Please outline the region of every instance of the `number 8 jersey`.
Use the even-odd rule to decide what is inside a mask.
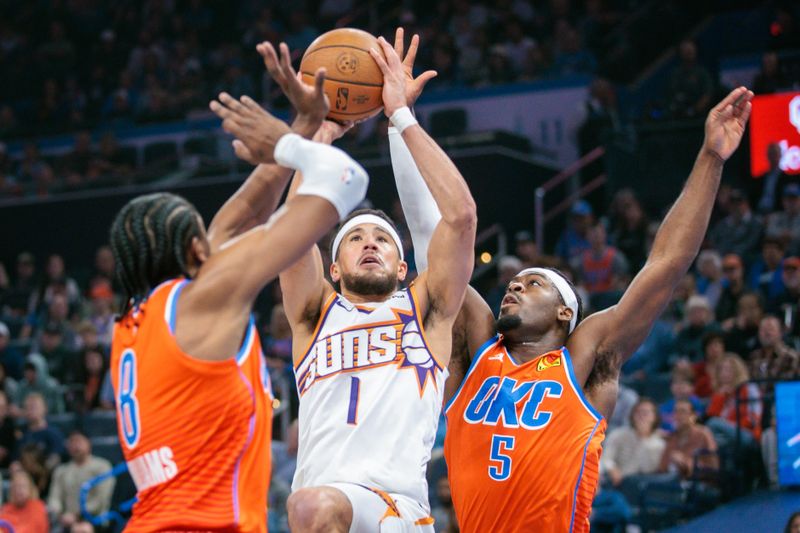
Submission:
[[[126,531],[189,530],[266,531],[267,492],[270,473],[270,446],[272,419],[272,398],[269,378],[255,326],[251,323],[245,332],[241,350],[226,360],[211,362],[192,358],[178,347],[174,335],[176,301],[187,280],[171,280],[154,289],[147,299],[123,317],[115,326],[112,345],[111,375],[115,393],[119,436],[129,471],[137,487],[137,501]]]
[[[588,532],[591,507],[597,484],[601,445],[605,435],[606,421],[586,400],[575,378],[569,353],[566,348],[547,353],[523,364],[517,364],[503,346],[502,337],[494,337],[478,351],[459,389],[446,407],[447,431],[445,442],[445,456],[448,467],[452,498],[461,533],[496,531],[551,533]]]
[[[339,482],[353,483],[412,498],[429,511],[427,482],[425,472],[435,437],[443,400],[443,387],[447,372],[428,349],[412,287],[396,292],[384,302],[356,305],[334,292],[327,298],[313,337],[301,360],[294,367],[300,399],[298,464],[292,488],[297,489]]]

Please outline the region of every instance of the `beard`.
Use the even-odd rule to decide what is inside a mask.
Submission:
[[[504,315],[499,317],[496,322],[496,328],[499,333],[506,333],[521,326],[522,320],[520,316],[515,314],[510,314],[508,315]]]
[[[342,279],[342,287],[346,287],[350,291],[357,294],[366,296],[371,295],[383,296],[395,292],[399,283],[396,278],[392,278],[389,274],[382,273],[377,275],[364,275],[360,276],[353,274],[343,274]]]

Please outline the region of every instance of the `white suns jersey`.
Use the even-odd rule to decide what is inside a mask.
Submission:
[[[433,356],[428,348],[413,288],[396,292],[384,302],[372,304],[353,304],[339,294],[332,294],[326,301],[312,341],[303,358],[294,368],[299,395],[299,444],[297,468],[292,486],[293,490],[336,482],[349,482],[413,498],[428,511],[428,490],[425,474],[436,432],[443,400],[443,386],[448,372]]]

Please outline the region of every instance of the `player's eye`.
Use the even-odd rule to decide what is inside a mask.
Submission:
[[[351,242],[362,239],[360,235],[352,235],[350,239]]]
[[[541,286],[541,285],[538,280],[530,280],[528,283],[529,287],[530,285],[534,285]]]
[[[386,237],[380,236],[376,239],[380,242],[384,243],[388,242],[388,239]]]

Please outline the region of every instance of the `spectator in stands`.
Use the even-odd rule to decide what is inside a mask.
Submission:
[[[736,254],[745,261],[752,259],[759,243],[763,229],[761,221],[752,213],[746,197],[740,189],[735,189],[730,192],[731,214],[715,225],[709,234],[710,241],[721,254]]]
[[[607,235],[605,227],[602,223],[596,223],[588,230],[587,239],[591,247],[572,260],[570,264],[589,293],[593,297],[601,293],[608,293],[621,290],[627,284],[629,271],[628,261],[619,250],[607,244]]]
[[[76,331],[78,335],[79,347],[80,350],[85,350],[92,349],[99,350],[106,357],[108,357],[108,346],[101,344],[98,335],[97,329],[89,320],[84,320],[78,324]]]
[[[737,308],[737,316],[723,322],[722,327],[725,334],[725,343],[727,350],[739,354],[747,354],[757,347],[759,325],[764,313],[764,307],[762,298],[758,292],[746,292],[740,296]]]
[[[674,291],[670,303],[660,318],[672,326],[677,330],[686,319],[686,306],[690,297],[696,294],[696,284],[694,276],[691,272],[687,272],[683,277]]]
[[[4,296],[3,303],[2,314],[9,321],[13,320],[16,324],[20,324],[29,311],[31,299],[38,286],[38,282],[35,271],[35,260],[33,255],[28,252],[22,252],[17,256],[16,267],[16,275],[12,284]]]
[[[113,289],[113,285],[115,278],[115,263],[113,253],[109,245],[103,245],[98,248],[95,253],[94,264],[94,270],[89,281],[89,287],[93,287],[96,282],[105,280],[111,283]]]
[[[46,466],[51,469],[59,464],[64,453],[64,437],[57,427],[49,426],[47,419],[47,406],[41,394],[31,393],[25,398],[24,407],[24,416],[26,424],[21,436],[16,445],[20,451],[28,444],[33,444],[42,451],[45,459]]]
[[[761,69],[755,77],[753,81],[753,92],[758,95],[776,93],[786,89],[792,85],[782,71],[780,65],[778,55],[772,51],[762,54],[762,64]]]
[[[627,477],[643,474],[650,474],[657,471],[665,446],[665,441],[658,432],[660,422],[657,408],[654,402],[647,398],[640,398],[630,413],[629,425],[617,428],[610,432],[604,444],[604,450],[601,459],[600,469],[614,487],[619,487]]]
[[[292,338],[288,320],[286,316],[285,310],[282,304],[275,304],[272,309],[269,326],[269,333],[264,342],[264,349],[268,364],[271,368],[276,370],[280,373],[287,369],[291,369],[292,363]]]
[[[566,263],[570,263],[574,258],[579,256],[585,251],[589,249],[590,245],[587,239],[587,235],[593,221],[593,212],[591,206],[585,200],[580,200],[572,206],[570,213],[571,214],[568,226],[562,233],[556,245],[556,255]]]
[[[132,173],[136,162],[123,152],[118,143],[116,137],[111,131],[102,136],[99,145],[99,150],[94,156],[91,162],[90,173],[98,182],[123,181]]]
[[[7,521],[12,525],[16,533],[49,533],[49,523],[46,506],[39,498],[39,494],[30,476],[25,471],[16,471],[11,476],[11,482],[9,488],[9,502],[0,507],[0,519]]]
[[[58,381],[63,382],[70,368],[75,365],[76,357],[76,352],[68,348],[65,341],[65,327],[56,322],[48,322],[42,330],[38,344],[38,353],[46,360],[49,373]]]
[[[6,469],[10,465],[12,456],[14,455],[16,438],[14,421],[10,413],[10,404],[9,399],[5,392],[0,389],[0,468]]]
[[[73,371],[66,382],[76,386],[71,391],[72,409],[78,412],[86,412],[99,408],[101,404],[100,394],[104,378],[109,369],[103,353],[99,347],[84,349],[79,356],[81,362]]]
[[[705,296],[713,308],[716,308],[724,288],[722,268],[722,259],[719,254],[714,250],[703,250],[698,256],[696,263],[697,274],[696,285],[698,294]]]
[[[630,415],[634,407],[639,400],[639,396],[637,392],[624,384],[620,384],[618,388],[616,406],[614,411],[608,422],[607,430],[610,431],[614,429],[628,425],[630,420]]]
[[[678,330],[673,348],[673,360],[680,358],[686,358],[693,362],[699,361],[702,357],[702,341],[705,335],[713,331],[717,331],[719,327],[714,320],[714,313],[706,297],[698,295],[692,295],[686,303],[686,317],[684,325]]]
[[[91,455],[91,444],[86,435],[76,430],[71,433],[67,441],[67,447],[71,460],[57,467],[53,473],[47,503],[50,512],[55,515],[58,522],[65,530],[69,530],[81,517],[80,493],[82,485],[86,482],[111,470],[112,466],[108,460]],[[107,512],[110,508],[115,482],[114,478],[110,478],[93,488],[87,495],[85,510],[92,515],[96,516]]]
[[[63,158],[61,172],[64,176],[67,185],[73,187],[82,185],[89,173],[90,165],[93,156],[91,146],[91,134],[87,131],[81,131],[76,134],[75,141],[72,151]]]
[[[767,217],[766,232],[767,238],[775,238],[781,240],[785,248],[789,253],[794,255],[800,253],[800,185],[794,184],[788,184],[783,190],[781,201],[783,209],[780,211],[772,213]]]
[[[90,307],[88,320],[94,327],[97,332],[99,343],[105,346],[110,346],[115,319],[113,310],[114,298],[114,294],[112,290],[112,284],[107,280],[101,278],[93,281],[89,293]]]
[[[766,173],[755,177],[751,184],[755,205],[759,213],[767,214],[777,210],[781,204],[781,200],[786,194],[786,188],[790,185],[797,185],[797,180],[785,173],[780,166],[782,151],[780,144],[773,142],[767,146],[767,158],[770,168]],[[795,195],[800,194],[800,190],[796,188],[791,191]]]
[[[759,348],[751,352],[748,358],[751,379],[770,379],[787,380],[796,379],[800,370],[800,354],[785,343],[783,337],[784,332],[782,322],[773,315],[766,315],[761,320],[758,333]]]
[[[522,262],[518,257],[511,255],[501,257],[498,261],[498,276],[497,281],[493,287],[488,291],[486,300],[494,315],[498,316],[500,305],[505,294],[509,283],[524,267]]]
[[[771,415],[769,418],[770,422],[768,426],[763,429],[761,440],[761,456],[763,460],[764,470],[767,476],[767,480],[771,489],[778,488],[779,484],[778,467],[778,449],[776,425],[776,411],[774,403],[771,408]]]
[[[32,305],[32,309],[40,309],[50,305],[54,294],[64,294],[71,309],[80,302],[80,290],[75,280],[67,275],[64,261],[62,256],[58,254],[52,254],[48,259],[46,266],[44,283],[35,300]]]
[[[624,205],[620,224],[612,233],[611,241],[622,253],[629,263],[630,273],[635,275],[641,268],[646,259],[646,247],[649,222],[637,198],[633,197],[631,201]]]
[[[723,257],[722,263],[722,267],[724,278],[724,288],[718,302],[716,309],[716,317],[718,321],[723,321],[735,316],[737,312],[738,301],[740,297],[746,290],[743,264],[740,256],[733,254],[729,254]]]
[[[675,403],[674,409],[675,431],[667,437],[666,444],[659,467],[660,472],[671,472],[683,479],[689,479],[692,475],[696,464],[705,469],[719,469],[719,460],[717,456],[698,452],[717,452],[717,444],[708,428],[697,424],[695,411],[691,402],[687,400],[680,400]]]
[[[49,375],[45,359],[39,354],[30,354],[24,366],[23,375],[23,379],[19,382],[14,403],[19,406],[25,405],[28,394],[35,393],[44,398],[46,404],[47,410],[52,413],[62,413],[64,409],[63,397],[58,382]]]
[[[782,278],[783,290],[769,301],[767,308],[769,312],[773,313],[780,316],[785,316],[786,323],[792,323],[797,322],[797,306],[800,299],[800,258],[795,256],[784,259],[782,266]],[[796,324],[792,329],[792,334],[797,335],[798,331]]]
[[[0,321],[0,363],[5,368],[5,372],[13,379],[20,379],[22,376],[22,370],[24,358],[20,350],[11,344],[11,339],[9,327],[4,323]]]
[[[668,358],[672,351],[674,340],[674,333],[670,324],[663,319],[659,319],[655,323],[648,336],[628,361],[623,366],[624,381],[630,384],[634,382],[647,382],[649,378],[654,378],[667,369]]]
[[[762,297],[767,301],[774,299],[779,294],[783,292],[782,269],[782,263],[784,256],[784,245],[781,239],[770,237],[765,237],[762,243],[762,252],[760,258],[751,264],[749,276],[749,284],[751,288],[757,290]]]
[[[713,392],[711,376],[715,374],[717,365],[723,358],[726,352],[725,335],[720,331],[715,331],[707,334],[703,337],[702,345],[704,357],[702,361],[697,362],[691,365],[695,382],[695,386],[694,390],[696,395],[701,398],[709,398]]]
[[[517,76],[530,69],[530,65],[527,65],[530,57],[539,54],[537,41],[525,34],[521,22],[512,18],[505,25],[505,29],[506,41],[503,43],[513,70]]]
[[[5,368],[1,362],[0,364],[0,390],[5,394],[9,401],[12,414],[16,416],[18,413],[18,409],[13,402],[17,397],[17,392],[20,384],[15,380],[7,375]]]
[[[721,445],[730,443],[735,439],[737,419],[736,398],[739,398],[738,422],[746,443],[755,443],[754,439],[760,439],[762,407],[760,390],[757,385],[747,383],[750,378],[747,368],[743,360],[737,354],[727,353],[716,367],[716,371],[712,378],[712,385],[714,392],[705,413],[709,418],[707,424],[714,433],[717,442]]]
[[[42,447],[38,444],[34,443],[28,443],[23,446],[15,446],[18,453],[18,459],[10,464],[9,468],[12,473],[18,470],[23,470],[30,475],[36,487],[40,494],[46,494],[49,488],[51,469],[47,465],[47,460]]]
[[[659,413],[661,421],[661,428],[667,432],[673,432],[675,429],[675,417],[674,412],[676,401],[687,401],[691,402],[695,412],[703,412],[703,405],[699,398],[694,394],[694,374],[691,368],[684,365],[676,365],[672,372],[671,382],[670,387],[671,397],[659,407]]]
[[[697,49],[694,42],[688,39],[681,42],[678,50],[680,62],[679,66],[672,72],[668,91],[669,109],[673,117],[682,118],[700,117],[704,115],[709,108],[712,100],[714,87],[711,75],[706,68],[699,64],[697,58]]]

